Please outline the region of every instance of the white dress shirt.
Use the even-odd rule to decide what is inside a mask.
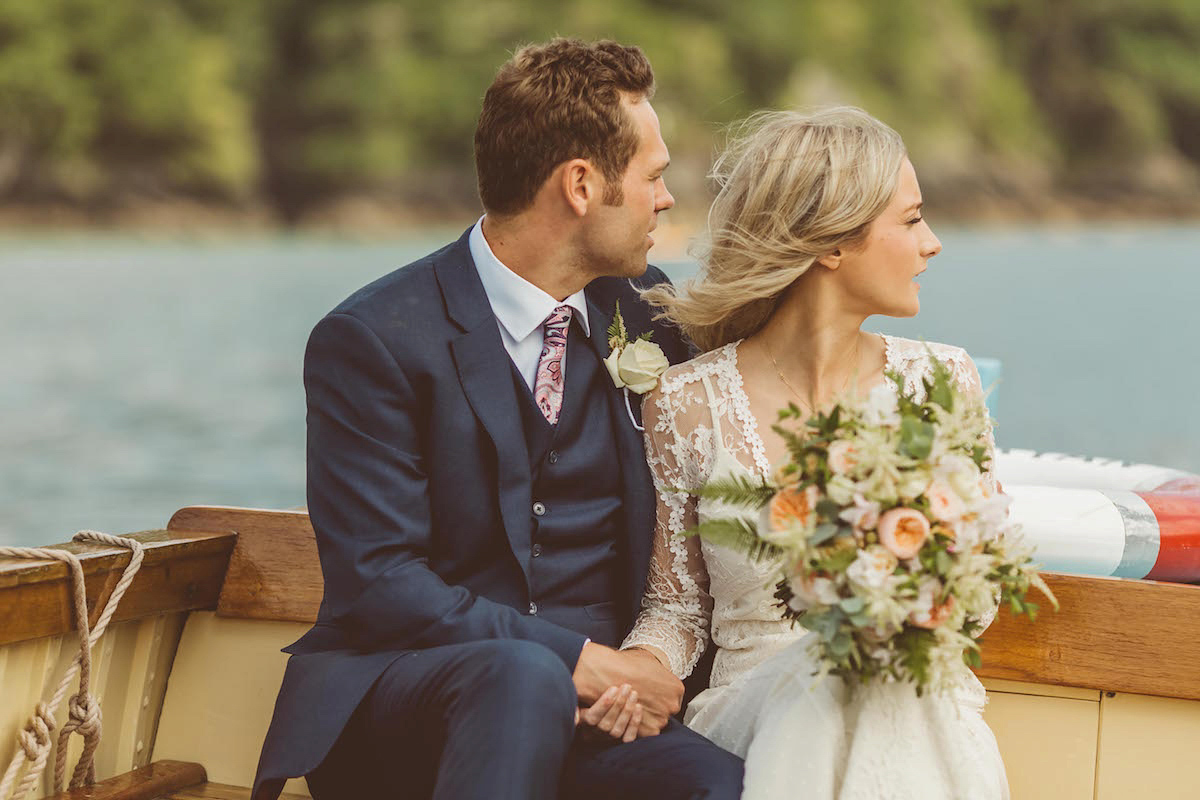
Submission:
[[[571,307],[573,318],[579,321],[586,335],[591,336],[585,296],[582,290],[560,302],[504,265],[493,252],[482,233],[482,216],[469,234],[469,248],[484,289],[498,323],[503,344],[529,388],[533,390],[544,337],[544,322],[557,307],[564,305]],[[561,364],[565,375],[566,353]]]

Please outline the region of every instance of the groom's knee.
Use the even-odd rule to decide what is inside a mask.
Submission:
[[[464,693],[474,704],[489,703],[504,705],[517,705],[549,720],[573,724],[577,698],[571,674],[561,659],[545,646],[522,640],[492,640],[480,643],[473,656],[474,664]]]

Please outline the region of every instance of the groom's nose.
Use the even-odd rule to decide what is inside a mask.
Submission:
[[[655,210],[656,212],[668,210],[674,206],[675,202],[674,198],[666,187],[664,179],[659,179],[660,186],[656,194],[656,201]]]

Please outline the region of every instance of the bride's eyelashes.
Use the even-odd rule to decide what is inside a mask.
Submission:
[[[923,221],[923,216],[919,216],[915,218],[907,221],[906,224],[911,226]]]

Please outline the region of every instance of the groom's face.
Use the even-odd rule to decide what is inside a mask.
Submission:
[[[621,104],[638,134],[638,146],[621,179],[619,204],[602,204],[594,207],[594,218],[588,220],[586,237],[587,259],[599,275],[635,277],[644,273],[647,266],[647,254],[654,243],[651,233],[657,225],[657,214],[672,207],[675,201],[665,186],[664,173],[669,163],[669,153],[661,135],[658,118],[649,102],[644,100],[631,101],[626,97]]]

